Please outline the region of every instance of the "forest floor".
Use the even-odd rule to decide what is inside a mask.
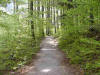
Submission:
[[[47,37],[43,40],[41,44],[41,48],[39,53],[37,53],[36,59],[33,59],[33,63],[32,61],[31,65],[26,66],[22,69],[18,71],[20,71],[20,74],[17,75],[83,75],[82,71],[77,67],[74,66],[68,63],[68,59],[66,58],[65,57],[64,53],[62,52],[58,49],[56,40],[55,40],[53,37],[49,36]]]

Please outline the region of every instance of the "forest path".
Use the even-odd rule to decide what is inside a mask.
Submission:
[[[53,37],[49,36],[47,37],[42,41],[41,45],[41,49],[39,53],[38,52],[37,57],[33,63],[33,65],[32,65],[25,70],[27,71],[23,74],[20,75],[83,75],[78,71],[76,70],[68,64],[66,62],[66,66],[64,63],[64,54],[60,51],[59,51],[57,47],[57,43]]]

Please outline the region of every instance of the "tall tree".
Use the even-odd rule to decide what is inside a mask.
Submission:
[[[12,9],[14,9],[14,13],[16,13],[18,10],[18,5],[19,1],[17,0],[13,0],[13,4],[14,8]]]
[[[41,0],[41,4],[42,10],[41,9],[42,13],[42,17],[41,15],[42,19],[42,33],[44,37],[44,24],[43,26],[44,22],[44,3],[43,5]]]
[[[50,20],[50,0],[47,0],[46,3],[46,7],[47,11],[46,9],[47,13],[46,17],[50,23],[49,18]],[[46,35],[50,35],[50,30],[48,25],[46,25]]]
[[[35,39],[34,27],[33,14],[33,0],[29,0],[29,13],[31,20],[30,19],[31,29],[33,39]]]

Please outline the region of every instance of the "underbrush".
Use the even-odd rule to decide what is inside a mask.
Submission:
[[[41,39],[41,37],[44,37],[41,35],[42,36],[38,35],[38,32],[35,32],[36,37],[35,37],[36,39],[34,40],[31,35],[31,32],[30,25],[27,24],[26,19],[20,19],[20,21],[18,21],[18,17],[17,19],[16,15],[8,16],[10,15],[2,15],[0,18],[0,30],[1,28],[0,32],[1,30],[0,35],[0,47],[1,45],[0,50],[0,75],[4,75],[2,74],[8,71],[15,70],[16,70],[28,63],[37,52],[38,51],[39,51]]]
[[[85,75],[100,75],[100,41],[96,40],[96,36],[92,37],[87,37],[87,35],[92,34],[89,30],[88,32],[88,27],[87,29],[83,27],[79,28],[81,27],[72,27],[67,30],[68,31],[63,32],[62,36],[59,38],[59,45],[60,49],[64,51],[65,52],[67,57],[70,59],[70,63],[75,64],[81,65],[79,66],[84,69],[85,73]]]

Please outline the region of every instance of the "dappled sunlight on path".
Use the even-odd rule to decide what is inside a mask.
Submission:
[[[59,51],[57,47],[57,43],[56,40],[52,39],[54,38],[52,37],[48,36],[50,37],[46,37],[43,41],[41,45],[41,49],[39,53],[37,55],[37,59],[33,62],[33,66],[32,64],[31,66],[26,68],[26,72],[25,70],[23,74],[20,75],[80,75],[80,72],[78,72],[73,68],[70,66],[66,66],[64,63],[64,57],[63,53]]]

